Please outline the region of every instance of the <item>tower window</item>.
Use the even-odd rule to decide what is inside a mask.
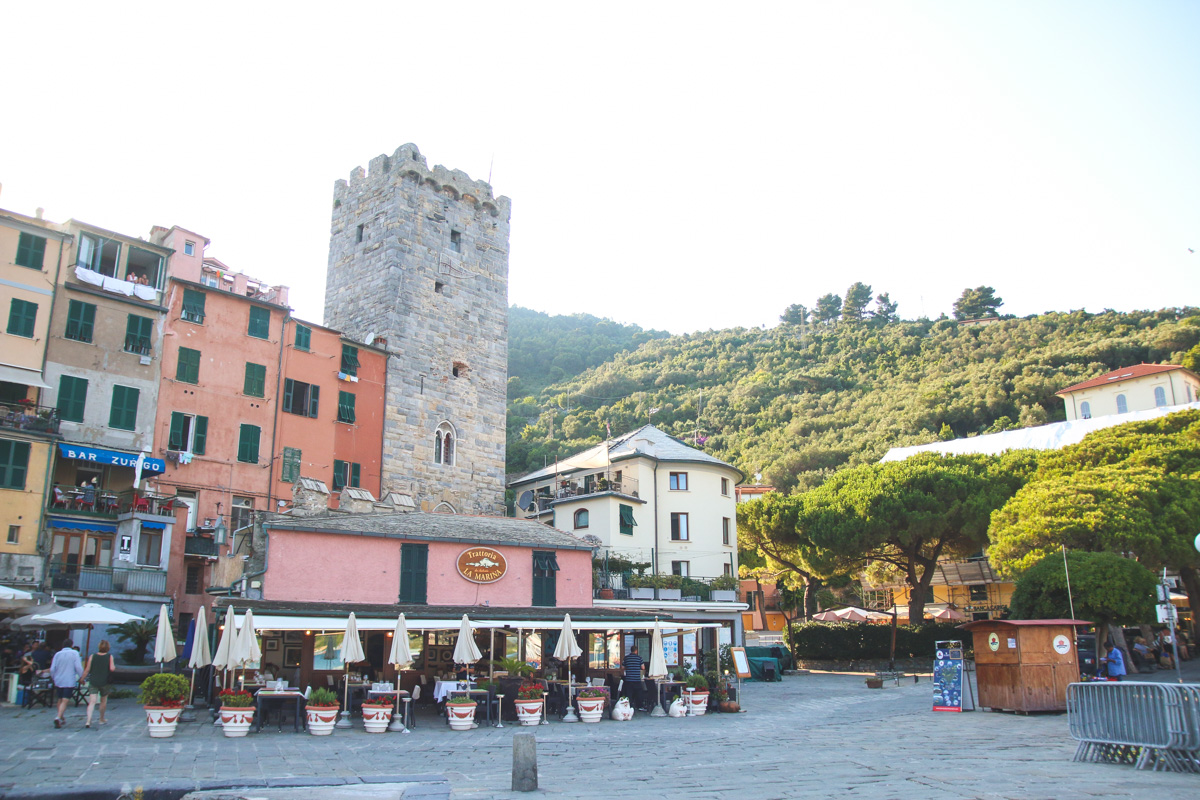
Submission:
[[[362,243],[364,236],[364,229],[365,225],[361,224],[357,226],[356,235],[356,243]]]
[[[184,251],[186,256],[193,256],[195,248],[195,243],[190,241],[185,241]]]
[[[461,253],[461,232],[453,229],[450,233],[450,249],[456,253]]]
[[[462,362],[453,362],[451,373],[454,378],[467,377],[468,372],[468,368],[466,364]]]
[[[442,294],[444,290],[445,284],[439,281],[435,281],[435,293]]]
[[[453,466],[455,459],[455,433],[449,422],[442,422],[435,431],[434,454],[435,463]]]

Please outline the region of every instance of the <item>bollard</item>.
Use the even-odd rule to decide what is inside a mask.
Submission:
[[[512,791],[534,791],[538,789],[537,755],[536,750],[536,739],[533,733],[518,733],[513,736],[513,760],[511,786]]]

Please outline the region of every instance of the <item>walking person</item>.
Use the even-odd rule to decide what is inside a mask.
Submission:
[[[51,677],[55,687],[58,699],[57,714],[54,722],[55,728],[61,728],[65,723],[64,716],[67,704],[71,698],[83,672],[83,666],[79,653],[68,640],[54,657],[50,667]]]
[[[83,679],[90,681],[90,686],[85,727],[90,729],[94,706],[99,702],[99,724],[106,724],[105,718],[107,699],[111,690],[111,676],[115,668],[112,655],[110,651],[110,643],[106,640],[102,640],[99,644],[97,653],[89,657],[84,670]]]

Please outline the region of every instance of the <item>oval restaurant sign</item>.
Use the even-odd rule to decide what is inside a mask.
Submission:
[[[457,567],[460,574],[469,581],[480,583],[491,583],[497,581],[505,575],[507,568],[506,560],[503,555],[491,548],[475,547],[463,551],[457,559]]]
[[[1062,655],[1069,653],[1071,648],[1071,644],[1069,638],[1061,634],[1055,636],[1053,640],[1053,647],[1056,652]]]
[[[993,632],[988,635],[988,644],[991,651],[996,652],[999,648],[1000,640],[998,634]]]

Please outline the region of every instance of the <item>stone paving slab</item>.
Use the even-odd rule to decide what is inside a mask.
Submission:
[[[88,730],[82,727],[82,707],[69,709],[67,728],[54,730],[51,712],[0,707],[0,793],[40,791],[48,798],[85,786],[151,786],[157,784],[243,781],[256,790],[277,779],[370,781],[399,776],[394,782],[428,783],[434,793],[449,785],[456,800],[508,800],[527,796],[509,791],[513,733],[533,731],[537,737],[540,789],[534,795],[550,797],[733,798],[748,800],[844,795],[855,800],[980,798],[984,800],[1039,798],[1190,797],[1200,789],[1197,776],[1139,771],[1126,767],[1071,762],[1076,743],[1068,737],[1066,714],[1022,715],[986,712],[954,714],[931,712],[931,684],[925,679],[868,691],[861,676],[814,673],[744,686],[745,713],[678,719],[638,716],[631,723],[562,724],[522,728],[514,724],[457,733],[426,711],[412,734],[367,734],[359,727],[324,737],[268,729],[241,739],[227,739],[209,722],[182,723],[175,738],[154,741],[147,736],[143,711],[130,699],[110,702],[110,725]]]

